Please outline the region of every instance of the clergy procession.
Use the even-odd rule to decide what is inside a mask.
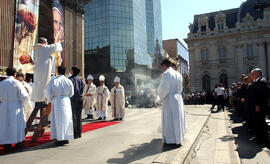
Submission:
[[[35,107],[41,104],[51,107],[51,113],[47,119],[47,123],[50,124],[50,136],[51,140],[55,140],[56,145],[61,146],[68,144],[70,140],[82,137],[82,111],[85,110],[86,120],[93,120],[96,116],[98,121],[106,121],[110,108],[113,121],[123,121],[125,114],[125,90],[121,83],[120,77],[116,76],[113,81],[114,87],[110,90],[105,84],[106,79],[104,75],[99,75],[99,87],[93,83],[94,77],[89,74],[86,79],[86,83],[79,77],[80,69],[76,66],[72,66],[68,77],[66,67],[62,65],[57,66],[57,71],[54,73],[52,67],[56,67],[52,63],[54,53],[63,51],[60,41],[48,46],[47,38],[40,38],[35,53],[34,81],[30,80],[29,85],[25,80],[25,73],[21,70],[17,71],[14,67],[8,67],[6,70],[8,78],[0,82],[0,145],[3,145],[4,149],[12,149],[12,144],[16,144],[15,148],[22,149],[24,145],[26,123],[29,118],[33,117]],[[160,64],[164,73],[160,75],[161,81],[158,90],[158,98],[159,104],[162,104],[162,117],[160,120],[161,124],[162,140],[164,144],[173,144],[180,145],[183,143],[186,130],[185,115],[182,97],[182,75],[174,69],[177,68],[167,59]],[[40,118],[43,114],[39,111]]]

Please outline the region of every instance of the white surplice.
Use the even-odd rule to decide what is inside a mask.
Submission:
[[[96,96],[96,113],[97,117],[106,117],[107,115],[108,106],[108,102],[110,98],[110,93],[108,88],[104,85],[103,86],[99,86],[97,89]]]
[[[23,81],[22,83],[23,85],[26,89],[29,95],[28,97],[24,111],[25,117],[25,121],[27,121],[30,117],[33,110],[32,102],[31,101],[32,89],[31,84],[30,86],[27,82]]]
[[[25,108],[27,101],[27,99],[29,95],[23,85],[17,80],[14,77],[10,76],[9,77],[1,82],[0,83],[0,145],[3,144],[11,144],[20,142],[24,141],[25,135],[25,128],[26,126],[24,113],[23,109]]]
[[[112,118],[123,118],[125,113],[125,98],[124,87],[121,85],[120,84],[118,88],[115,87],[111,89],[110,101],[112,110]]]
[[[162,74],[161,83],[159,87],[158,92],[159,97],[162,102],[162,140],[164,143],[171,144],[180,144],[183,142],[186,131],[185,116],[183,102],[181,94],[182,92],[182,76],[170,67]]]
[[[85,114],[88,115],[93,115],[93,110],[95,109],[93,109],[96,102],[96,87],[93,83],[90,85],[85,85],[83,93],[83,109],[85,109]],[[90,94],[90,96],[85,96],[85,94]]]
[[[45,100],[44,94],[44,90],[47,85],[51,79],[52,61],[52,55],[57,52],[61,52],[63,49],[60,42],[57,43],[49,45],[39,45],[39,44],[35,47],[34,56],[34,61],[35,65],[34,70],[34,75],[33,92],[32,97],[31,99],[36,102],[41,102]]]
[[[69,140],[74,138],[73,127],[72,112],[70,98],[74,95],[74,91],[72,82],[69,79],[62,75],[59,76],[51,80],[48,85],[45,89],[45,97],[52,103],[51,105],[52,109],[51,118],[52,116],[51,125],[51,139],[56,139],[59,141],[65,140]]]

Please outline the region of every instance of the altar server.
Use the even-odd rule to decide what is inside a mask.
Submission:
[[[23,147],[23,142],[25,138],[25,127],[26,127],[23,108],[24,109],[25,108],[28,98],[29,94],[27,92],[25,88],[19,81],[15,79],[16,75],[16,69],[12,67],[8,67],[10,68],[7,68],[7,75],[8,77],[4,80],[0,82],[0,145],[4,145],[4,149],[9,149],[11,148],[11,144],[16,144],[16,147],[21,148]]]
[[[66,68],[63,66],[59,66],[58,69],[59,76],[51,80],[45,90],[45,96],[51,104],[52,111],[51,116],[52,114],[51,129],[51,139],[57,139],[56,144],[59,145],[68,144],[70,140],[74,138],[73,127],[72,112],[70,98],[74,95],[74,91],[72,82],[66,77],[65,76]]]

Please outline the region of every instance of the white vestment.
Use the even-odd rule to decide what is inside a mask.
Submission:
[[[23,81],[22,83],[23,85],[26,89],[29,95],[28,97],[24,111],[25,117],[25,121],[27,121],[30,117],[33,110],[32,101],[31,103],[32,88],[27,82]]]
[[[11,144],[20,142],[24,141],[25,137],[25,127],[26,127],[23,108],[24,109],[25,108],[27,101],[29,95],[23,85],[17,80],[13,77],[9,76],[8,78],[0,82],[0,145],[3,144]]]
[[[97,89],[96,96],[96,113],[97,117],[106,117],[107,115],[108,106],[108,102],[110,98],[110,93],[108,89],[104,84],[103,86],[99,86]]]
[[[125,113],[125,98],[124,87],[121,85],[120,84],[118,88],[115,87],[111,89],[110,101],[111,105],[112,113],[112,118],[123,118]]]
[[[74,138],[73,127],[72,112],[70,99],[74,94],[74,90],[72,82],[69,79],[62,75],[59,76],[51,80],[48,85],[45,89],[45,97],[52,103],[51,105],[52,109],[51,118],[52,116],[51,125],[51,139],[57,139],[58,141],[65,140],[69,140]]]
[[[158,92],[159,97],[162,102],[162,109],[163,107],[162,114],[162,140],[164,143],[171,144],[180,144],[183,142],[186,131],[185,116],[183,102],[181,94],[182,92],[182,76],[170,67],[162,74],[162,76],[161,83],[159,87]]]
[[[32,97],[31,99],[36,102],[41,102],[45,101],[44,92],[44,90],[47,85],[51,79],[52,59],[52,55],[57,52],[61,52],[63,49],[60,42],[50,45],[37,45],[35,49],[34,56],[34,65],[35,63],[34,71],[34,75],[33,92]]]
[[[85,85],[83,93],[83,109],[85,109],[85,114],[88,115],[93,115],[93,109],[96,102],[96,87],[93,83],[90,85]],[[90,96],[85,96],[85,94],[90,94]]]

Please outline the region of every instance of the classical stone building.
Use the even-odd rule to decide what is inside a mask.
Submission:
[[[65,53],[65,59],[64,63],[68,69],[73,65],[78,65],[81,69],[81,76],[84,76],[84,9],[83,5],[91,0],[59,0],[63,6],[64,15],[65,41],[64,49]],[[10,65],[12,65],[13,48],[14,26],[15,18],[14,13],[16,4],[16,0],[0,0],[0,24],[1,30],[0,41],[1,39],[0,48],[0,70],[4,69]],[[38,37],[44,37],[48,38],[49,43],[53,42],[52,2],[51,0],[40,0],[39,12],[38,33]]]
[[[230,87],[232,83],[240,80],[241,74],[248,73],[249,69],[257,67],[262,68],[265,77],[269,79],[270,73],[270,58],[269,54],[270,46],[270,9],[268,8],[261,10],[255,10],[254,7],[256,3],[256,0],[247,0],[238,8],[228,10],[209,13],[194,16],[194,23],[189,25],[190,32],[185,40],[188,45],[189,51],[190,67],[191,91],[212,90],[217,83],[223,83],[226,87]]]

